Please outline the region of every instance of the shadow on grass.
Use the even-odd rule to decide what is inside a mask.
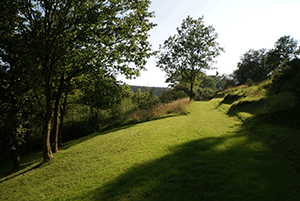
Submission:
[[[233,94],[235,95],[231,94],[227,94],[229,95],[226,95],[222,101],[220,102],[218,106],[222,105],[223,104],[229,104],[229,105],[243,97],[244,97],[244,95],[238,94]]]
[[[227,137],[217,137],[205,138],[193,141],[177,146],[170,148],[172,153],[156,160],[141,164],[136,165],[112,181],[108,182],[104,187],[89,191],[85,189],[83,194],[75,196],[69,200],[79,199],[92,200],[198,200],[296,200],[300,197],[299,186],[299,174],[295,175],[295,170],[291,167],[279,156],[267,147],[253,146],[254,141],[250,138],[246,137],[244,133],[241,131]]]
[[[249,113],[253,115],[257,113],[257,111],[258,111],[263,108],[263,103],[264,105],[265,101],[264,99],[259,99],[261,100],[253,101],[246,101],[238,102],[238,103],[231,106],[227,113],[227,115],[231,116],[235,116],[240,112],[245,112]]]
[[[20,167],[16,169],[3,169],[1,170],[0,183],[11,179],[24,174],[30,171],[34,170],[38,168],[43,164],[42,160],[38,160],[27,164],[24,164],[20,165]],[[5,177],[8,177],[4,179],[1,179]],[[34,165],[35,164],[37,165]]]

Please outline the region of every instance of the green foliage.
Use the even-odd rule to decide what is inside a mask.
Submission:
[[[281,72],[285,67],[287,63],[296,58],[300,55],[300,51],[297,48],[298,41],[294,39],[289,36],[284,36],[280,38],[275,44],[275,48],[270,50],[263,49],[257,50],[250,50],[245,53],[241,58],[241,60],[238,64],[238,69],[233,72],[233,77],[236,85],[241,85],[246,83],[248,78],[252,80],[252,81],[257,82],[265,80],[272,74],[277,72]]]
[[[216,93],[216,90],[212,89],[214,88],[209,88],[205,87],[207,88],[198,88],[196,91],[194,98],[195,101],[206,101],[210,100],[214,98]]]
[[[203,20],[203,16],[195,20],[192,17],[188,16],[182,23],[180,28],[177,28],[177,34],[169,37],[160,48],[160,53],[157,57],[157,66],[161,69],[166,72],[167,78],[166,82],[174,84],[178,84],[178,83],[190,85],[190,97],[192,100],[193,94],[193,86],[195,83],[197,77],[201,74],[203,70],[208,69],[212,69],[212,65],[214,62],[215,57],[219,56],[222,51],[225,51],[219,45],[217,41],[218,35],[215,30],[212,26],[205,26]]]
[[[80,102],[93,108],[100,109],[107,109],[111,108],[115,104],[121,101],[121,99],[125,96],[127,96],[127,89],[121,86],[121,85],[122,84],[117,81],[115,76],[106,72],[101,73],[101,74],[97,72],[97,73],[93,75],[89,74],[84,77],[85,81],[83,88],[83,93],[81,94],[81,98]]]
[[[291,92],[287,91],[283,92],[282,92],[275,96],[269,98],[267,109],[268,112],[271,113],[275,112],[279,110],[288,110],[288,111],[296,107],[299,103],[299,101],[297,101],[297,98],[295,94]]]
[[[154,17],[153,13],[148,11],[151,2],[147,0],[131,1],[127,0],[101,1],[87,0],[79,1],[62,1],[58,0],[50,1],[16,1],[10,0],[0,2],[0,55],[1,75],[10,74],[3,80],[1,76],[1,81],[8,83],[8,77],[20,86],[24,93],[16,95],[16,100],[25,97],[28,91],[34,91],[34,105],[41,105],[37,113],[45,115],[40,116],[43,120],[43,153],[45,160],[52,158],[50,143],[50,133],[52,127],[52,133],[57,136],[58,120],[64,115],[59,115],[60,104],[64,95],[74,79],[84,75],[90,79],[91,85],[85,88],[85,102],[96,108],[107,109],[120,100],[116,95],[118,91],[114,77],[118,72],[130,78],[138,75],[140,70],[144,69],[147,58],[154,54],[148,41],[148,32],[156,25],[148,20]],[[8,115],[14,116],[18,113],[24,114],[20,105],[13,104],[16,112],[3,111]],[[18,128],[21,124],[17,121],[9,131]],[[17,87],[9,92],[5,92],[5,96],[12,93],[17,94]],[[93,96],[88,97],[87,92],[98,92]],[[34,80],[34,84],[28,84]],[[57,144],[57,140],[51,143]]]
[[[166,87],[151,87],[137,86],[129,85],[133,92],[136,93],[138,90],[139,88],[143,93],[146,89],[149,92],[153,90],[154,94],[158,97],[163,93],[163,91],[167,89]]]
[[[300,55],[300,51],[298,49],[298,41],[294,39],[289,36],[284,36],[280,38],[279,38],[277,42],[274,44],[275,48],[269,51],[267,59],[268,65],[270,71],[278,70],[282,70],[286,63],[290,61]]]
[[[272,91],[276,94],[283,92],[293,92],[297,97],[299,93],[300,95],[300,61],[299,59],[295,59],[290,62],[287,63],[286,66],[280,74],[278,71],[274,75],[274,77],[272,87]]]
[[[252,79],[248,78],[247,79],[245,83],[246,85],[251,86],[252,86],[253,82]]]
[[[177,85],[171,89],[164,90],[164,91],[159,98],[160,99],[162,103],[169,103],[175,100],[181,99],[187,97],[188,97],[189,91],[189,90],[188,86],[184,85]]]
[[[247,51],[241,58],[241,60],[238,64],[238,69],[233,72],[233,76],[236,83],[239,85],[245,84],[247,81],[247,79],[250,79],[255,82],[261,81],[267,79],[270,72],[266,62],[267,54],[266,49],[254,50],[250,49],[252,50]]]

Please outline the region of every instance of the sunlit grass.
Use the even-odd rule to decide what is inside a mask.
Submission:
[[[39,164],[38,158],[31,158],[33,163],[18,172],[4,176],[0,179],[0,200],[120,200],[238,200],[296,200],[300,197],[299,169],[283,155],[285,147],[279,150],[274,149],[263,141],[243,124],[237,116],[229,115],[219,111],[224,105],[228,105],[230,110],[231,104],[220,104],[223,98],[217,98],[208,102],[192,103],[189,108],[190,113],[186,115],[169,117],[137,124],[133,124],[103,132],[97,133],[69,142],[55,155],[53,160],[36,168],[33,167]],[[172,110],[171,105],[165,106],[164,111]],[[264,127],[268,133],[268,127]]]

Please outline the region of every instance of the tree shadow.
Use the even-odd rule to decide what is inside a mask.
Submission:
[[[98,200],[208,200],[295,200],[300,197],[299,186],[299,172],[296,176],[294,168],[284,163],[280,157],[270,149],[265,147],[256,147],[251,138],[245,136],[244,130],[225,137],[216,137],[204,138],[188,142],[179,146],[171,147],[171,154],[165,156],[156,160],[136,165],[115,179],[104,186],[90,191],[86,191],[79,196],[75,195],[71,200],[75,199]]]
[[[255,100],[249,101],[245,100],[247,101],[238,102],[238,103],[231,106],[227,113],[227,115],[231,116],[235,116],[240,112],[244,112],[249,113],[253,115],[257,113],[257,111],[261,109],[263,104],[264,104],[265,100],[264,99],[260,99],[260,100],[253,101]]]
[[[227,94],[224,98],[219,104],[217,107],[218,107],[223,104],[228,104],[230,105],[236,101],[246,96],[239,94],[232,95],[234,94]]]
[[[20,166],[16,169],[13,169],[13,165],[12,161],[7,161],[0,165],[0,182],[3,182],[30,171],[40,167],[41,166],[43,162],[41,150],[36,152],[34,152],[21,156],[21,162]],[[66,150],[72,147],[80,144],[88,140],[90,140],[97,136],[102,135],[110,134],[110,133],[122,130],[132,127],[138,124],[150,121],[162,120],[161,119],[174,117],[174,115],[165,115],[167,116],[160,117],[150,120],[146,120],[142,122],[131,122],[123,126],[113,127],[103,131],[90,134],[76,139],[68,141],[67,142],[63,144],[63,146],[59,148],[59,152],[61,150]]]
[[[8,168],[9,169],[3,169],[1,170],[0,183],[11,179],[24,174],[28,172],[36,169],[40,167],[43,163],[43,161],[42,160],[38,160],[29,163],[20,165],[20,167],[16,169],[12,169]],[[5,177],[8,177],[4,179],[1,179]],[[35,164],[37,165],[34,165]],[[24,170],[26,171],[23,171]]]

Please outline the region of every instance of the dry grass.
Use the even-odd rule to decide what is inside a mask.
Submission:
[[[158,115],[170,114],[173,113],[183,115],[188,114],[187,106],[189,105],[191,101],[187,98],[183,98],[166,104],[162,104],[157,108],[156,109],[155,113]]]
[[[160,118],[166,115],[174,114],[177,115],[185,115],[189,113],[188,108],[189,105],[191,101],[189,99],[185,98],[184,98],[165,104],[160,104],[159,106],[145,110],[139,111],[129,116],[128,122],[135,122],[148,121],[154,119]]]

